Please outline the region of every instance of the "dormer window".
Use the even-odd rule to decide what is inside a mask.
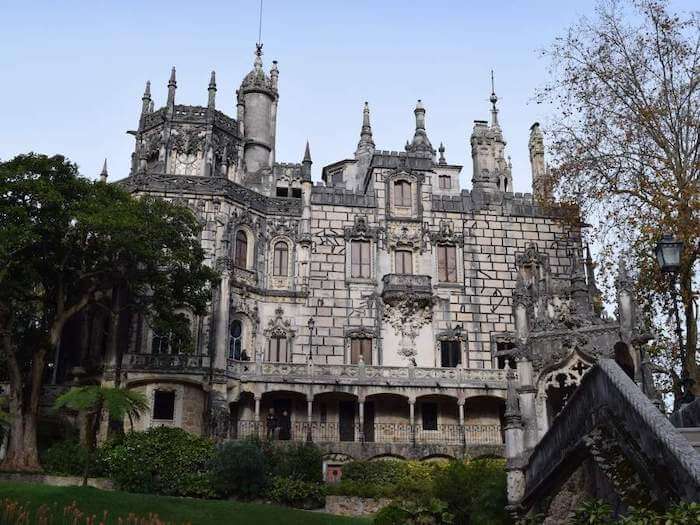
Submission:
[[[413,274],[412,263],[412,252],[408,250],[396,250],[395,255],[395,273],[400,274]]]
[[[394,183],[394,196],[395,206],[400,207],[411,207],[411,184],[407,181],[401,180]]]
[[[452,187],[452,177],[448,175],[441,175],[438,177],[439,185],[439,189],[446,190],[451,189]]]

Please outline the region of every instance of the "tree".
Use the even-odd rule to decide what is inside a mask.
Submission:
[[[114,388],[97,385],[88,386],[74,387],[58,397],[53,405],[56,410],[66,408],[73,411],[84,412],[88,420],[87,452],[88,453],[83,476],[83,486],[87,486],[88,476],[94,461],[94,455],[103,412],[112,420],[123,420],[126,416],[133,423],[133,418],[137,418],[149,407],[146,397],[138,392],[118,387]]]
[[[15,470],[36,470],[40,468],[36,442],[36,425],[40,396],[48,359],[55,354],[65,325],[72,317],[90,307],[104,307],[115,313],[129,308],[174,329],[184,318],[177,312],[187,308],[196,314],[203,314],[210,294],[209,285],[216,274],[204,264],[204,254],[198,239],[200,225],[189,209],[151,197],[135,198],[120,188],[80,177],[76,166],[61,156],[50,157],[29,153],[0,164],[0,350],[8,368],[9,384],[10,440],[3,467]],[[109,352],[117,352],[116,338],[110,338]],[[108,356],[119,364],[118,356]],[[117,323],[111,323],[113,336]]]
[[[678,282],[686,344],[672,338],[674,346],[666,351],[672,365],[669,369],[676,397],[681,394],[681,377],[686,373],[695,383],[695,392],[699,394],[697,311],[695,291],[700,240],[700,20],[697,14],[681,16],[670,13],[665,0],[610,0],[599,3],[593,19],[583,18],[544,52],[551,60],[551,81],[538,95],[538,100],[552,104],[555,109],[549,131],[553,161],[548,182],[562,200],[578,203],[601,249],[602,274],[610,286],[612,269],[621,253],[628,252],[629,262],[640,274],[640,298],[650,318],[664,334],[664,319],[673,313],[669,284],[653,259],[654,245],[664,233],[673,235],[685,244]]]

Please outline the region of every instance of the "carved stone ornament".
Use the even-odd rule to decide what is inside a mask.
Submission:
[[[535,243],[530,243],[524,252],[516,256],[516,264],[518,268],[521,268],[529,266],[546,266],[547,262],[547,258],[545,254],[541,253]]]
[[[183,128],[176,131],[174,130],[171,136],[171,146],[175,151],[188,156],[194,156],[203,150],[203,148],[206,136],[206,128],[202,126],[193,126],[195,127]]]
[[[360,327],[347,327],[345,331],[345,337],[349,339],[366,338],[376,338],[377,334],[376,329],[372,327],[358,326]]]
[[[283,319],[284,312],[282,308],[278,307],[275,311],[275,319],[270,319],[266,328],[263,333],[267,338],[282,338],[291,339],[297,333],[292,327],[289,319]]]
[[[387,227],[387,240],[389,247],[394,249],[399,248],[407,248],[415,251],[422,249],[422,242],[423,236],[420,224],[412,223],[401,223],[390,223]]]
[[[441,244],[456,245],[462,246],[464,243],[463,235],[457,234],[454,231],[453,221],[449,220],[440,220],[438,231],[429,233],[430,241],[435,245]]]
[[[377,239],[378,235],[378,229],[370,227],[365,216],[361,215],[355,215],[354,219],[354,223],[352,227],[346,227],[344,233],[346,240],[366,240]]]
[[[275,237],[285,237],[297,242],[299,231],[299,221],[294,219],[286,218],[280,218],[278,219],[274,219],[268,223],[267,227],[266,236],[269,240]]]
[[[386,323],[392,326],[397,336],[401,337],[401,342],[399,350],[399,354],[409,359],[418,354],[415,345],[415,340],[419,333],[421,328],[431,323],[433,314],[432,303],[426,303],[415,301],[410,298],[407,298],[385,306],[383,314]]]

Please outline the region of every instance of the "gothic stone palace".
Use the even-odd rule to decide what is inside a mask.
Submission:
[[[415,109],[415,128],[403,151],[377,150],[365,102],[359,141],[353,155],[322,168],[322,182],[312,182],[309,144],[300,163],[281,163],[275,157],[279,70],[276,61],[267,73],[258,46],[253,67],[238,88],[235,119],[216,108],[216,79],[212,72],[206,106],[177,105],[175,68],[168,83],[166,104],[157,109],[148,83],[143,98],[129,177],[117,182],[136,195],[153,194],[189,206],[204,226],[201,241],[211,265],[221,273],[206,317],[189,316],[195,348],[183,348],[167,334],[155,333],[143,319],[125,317],[120,320],[124,343],[121,383],[145,393],[153,408],[135,426],[171,425],[223,439],[236,439],[255,434],[266,435],[266,416],[271,412],[288,421],[284,439],[315,441],[327,449],[329,462],[386,455],[413,457],[503,454],[507,370],[515,368],[515,350],[525,348],[529,323],[556,322],[570,304],[594,316],[592,268],[583,253],[579,225],[569,226],[560,207],[541,207],[531,194],[512,193],[511,166],[505,155],[506,142],[498,120],[497,97],[492,93],[490,121],[476,120],[469,140],[473,165],[471,190],[460,188],[462,166],[446,162],[443,145],[435,149],[427,131],[425,108],[419,99]],[[536,359],[532,386],[539,389],[535,437],[543,433],[565,398],[546,394],[550,387],[569,387],[593,361],[595,352],[578,351],[576,345],[547,353],[552,359]],[[530,129],[529,146],[534,192],[542,194],[545,165],[542,133],[536,122]],[[72,340],[81,345],[84,361],[101,361],[100,312],[94,312],[91,330]],[[107,357],[100,381],[114,380],[114,359]],[[554,302],[542,311],[531,297],[535,289]],[[562,385],[545,372],[554,368],[567,369]],[[594,328],[609,327],[599,318]]]

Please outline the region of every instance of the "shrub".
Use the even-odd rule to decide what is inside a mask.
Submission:
[[[143,432],[128,432],[104,454],[110,477],[121,489],[132,492],[199,497],[211,497],[213,493],[208,474],[207,467],[214,453],[214,446],[210,440],[196,436],[178,428],[162,427],[155,427]]]
[[[363,481],[359,481],[342,479],[341,481],[327,486],[327,494],[342,496],[370,498],[393,498],[397,493],[396,486],[383,484],[369,483]]]
[[[506,477],[503,460],[484,459],[465,462],[461,461],[453,461],[444,469],[438,473],[435,479],[435,494],[445,501],[456,525],[494,524],[509,523],[508,516],[504,509],[507,504],[506,495]]]
[[[234,495],[242,499],[252,499],[263,495],[267,485],[267,464],[266,459],[259,445],[251,441],[242,441],[240,442],[228,442],[218,447],[210,465],[212,487],[219,494],[223,496],[230,496]]]
[[[41,459],[42,465],[45,471],[50,474],[79,476],[83,475],[88,456],[86,448],[80,445],[79,441],[71,440],[57,442],[41,453]],[[93,463],[89,471],[89,476],[97,477],[105,475],[104,454],[103,449],[96,449]]]
[[[401,460],[376,460],[374,461],[354,461],[346,463],[343,467],[342,479],[352,481],[363,481],[370,484],[387,485],[395,485],[405,474],[405,462]]]
[[[311,483],[320,483],[323,479],[322,475],[323,461],[322,453],[317,446],[309,443],[304,443],[300,444],[296,444],[285,447],[279,445],[275,447],[275,451],[271,454],[265,455],[272,464],[270,469],[273,476],[287,477]]]
[[[273,478],[268,494],[268,497],[273,501],[280,504],[305,509],[314,509],[323,507],[325,502],[325,487],[321,483],[313,482],[307,482],[299,479],[282,477],[278,477]]]
[[[453,517],[449,512],[445,503],[437,498],[429,498],[418,500],[403,500],[394,502],[377,513],[374,520],[374,525],[402,525],[410,523],[415,524],[448,525],[454,523]]]

